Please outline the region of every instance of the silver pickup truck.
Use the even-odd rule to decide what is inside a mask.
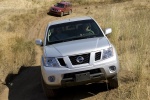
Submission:
[[[41,57],[41,64],[42,82],[44,90],[47,96],[50,97],[55,96],[56,92],[59,88],[71,86],[80,85],[91,83],[100,82],[102,81],[107,83],[109,88],[116,88],[118,87],[118,83],[117,74],[119,70],[119,65],[117,53],[114,47],[110,42],[106,36],[108,34],[112,32],[112,28],[107,28],[103,33],[103,31],[96,21],[92,18],[87,16],[83,17],[79,17],[61,20],[54,21],[49,23],[46,29],[44,41],[40,39],[36,39],[36,44],[42,46],[43,48],[43,53]]]

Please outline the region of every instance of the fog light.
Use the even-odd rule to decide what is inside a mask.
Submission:
[[[50,82],[54,82],[55,80],[55,76],[49,76],[48,79]]]
[[[115,66],[111,66],[110,65],[109,70],[114,72],[115,70],[116,72],[116,67]]]

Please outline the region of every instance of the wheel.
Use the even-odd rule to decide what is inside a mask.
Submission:
[[[46,95],[46,97],[50,98],[56,96],[56,90],[52,89],[48,89],[47,87],[47,83],[46,85],[43,79],[44,78],[41,78],[42,83],[42,87],[45,95]]]
[[[61,18],[64,14],[65,13],[61,12],[60,16]]]
[[[73,11],[69,10],[68,14],[69,16],[72,12]]]
[[[112,77],[114,78],[108,79],[108,86],[111,90],[112,89],[118,88],[119,85],[118,82],[117,74],[116,76]]]

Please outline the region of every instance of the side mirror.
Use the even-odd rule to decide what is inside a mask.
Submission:
[[[110,28],[106,28],[105,31],[105,35],[109,35],[108,34],[112,33],[112,29]]]
[[[36,39],[35,43],[38,45],[43,46],[43,43],[41,39]]]

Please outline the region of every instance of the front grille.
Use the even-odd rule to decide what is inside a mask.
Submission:
[[[97,52],[96,54],[95,52],[95,61],[100,60],[101,56],[101,52]]]
[[[57,12],[59,10],[55,9],[53,9],[51,10]]]
[[[64,74],[64,75],[63,79],[70,78],[75,78],[76,73],[77,74],[89,72],[91,74],[101,73],[101,71],[98,67],[98,69],[87,70],[85,71],[77,72]]]
[[[65,62],[64,62],[63,58],[58,58],[58,60],[61,66],[66,66]]]
[[[90,59],[90,53],[86,54],[72,56],[69,57],[72,64],[72,65],[76,65],[81,64],[89,63]],[[79,57],[83,57],[82,61],[83,60],[84,61],[78,62],[77,59]]]

